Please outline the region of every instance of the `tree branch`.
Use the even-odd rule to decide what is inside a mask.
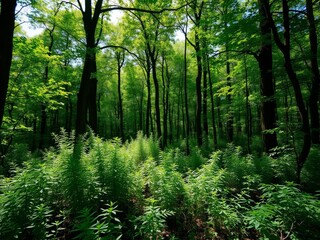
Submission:
[[[140,61],[145,61],[144,59],[139,56],[135,53],[130,51],[130,50],[125,47],[117,45],[108,45],[98,48],[101,50],[109,48],[118,48],[124,50],[135,57],[137,59]]]
[[[101,9],[101,13],[105,12],[109,12],[115,10],[132,11],[136,11],[140,12],[151,13],[155,14],[158,13],[159,14],[168,11],[176,11],[181,9],[188,5],[189,4],[187,1],[187,3],[183,5],[176,8],[165,8],[158,10],[144,9],[132,7],[126,7],[115,5],[111,5],[110,7],[103,9]]]

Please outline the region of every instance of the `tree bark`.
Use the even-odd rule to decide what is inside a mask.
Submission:
[[[13,36],[15,25],[15,10],[17,2],[16,0],[1,0],[0,27],[0,84],[0,128],[1,128],[3,121],[4,112],[7,93],[9,81],[10,73],[10,69],[12,60],[13,40]]]
[[[124,52],[116,52],[117,66],[117,70],[118,84],[117,88],[118,96],[118,108],[120,127],[120,137],[123,142],[124,142],[124,129],[123,110],[122,94],[121,87],[121,70],[124,63]]]
[[[311,143],[310,129],[308,112],[303,99],[301,88],[299,81],[293,67],[291,59],[290,30],[290,22],[288,0],[282,0],[283,19],[284,37],[284,43],[281,42],[279,34],[270,11],[270,6],[266,5],[265,9],[267,13],[268,18],[271,24],[272,32],[276,43],[283,55],[285,63],[285,68],[294,90],[295,98],[299,113],[301,121],[301,127],[303,134],[303,143],[302,148],[300,152],[297,157],[296,162],[297,183],[301,183],[301,171],[310,151]]]
[[[318,60],[318,41],[316,28],[313,10],[313,0],[306,0],[307,18],[309,26],[309,31],[310,53],[311,57],[310,62],[311,62],[312,78],[312,83],[310,96],[309,101],[310,110],[311,126],[311,133],[312,143],[316,144],[320,144],[319,119],[318,100],[319,102],[319,92],[320,78]]]
[[[227,85],[229,88],[227,95],[228,108],[227,119],[227,138],[228,142],[232,142],[233,140],[234,131],[233,126],[233,113],[232,106],[231,87],[232,87],[231,83],[231,79],[230,75],[231,71],[230,70],[230,66],[228,50],[228,43],[226,48],[227,54],[226,65],[227,81]]]
[[[97,116],[97,103],[96,99],[97,93],[97,78],[96,49],[97,43],[95,34],[99,17],[101,12],[102,4],[103,0],[98,0],[95,4],[95,8],[93,12],[91,0],[85,0],[85,11],[81,5],[80,9],[82,13],[83,19],[84,28],[86,36],[86,50],[80,88],[77,95],[77,107],[76,130],[76,135],[82,134],[86,132],[86,128],[87,122],[91,128],[96,133],[98,129]]]
[[[207,78],[208,74],[208,70],[207,66],[208,66],[207,62],[208,60],[204,54],[203,61],[204,59],[203,64],[203,130],[206,138],[207,138],[209,134],[208,121],[207,100],[208,82]]]
[[[215,122],[215,108],[213,92],[213,83],[211,77],[210,64],[208,60],[207,62],[208,73],[209,83],[210,96],[211,104],[211,114],[212,118],[213,136],[214,148],[217,149],[217,143],[218,145],[217,136],[217,130]],[[208,55],[207,58],[208,59]]]
[[[183,74],[184,80],[184,100],[185,112],[186,120],[185,124],[186,138],[186,154],[189,155],[190,153],[189,139],[190,135],[190,126],[189,107],[188,100],[187,81],[187,35],[188,25],[186,21],[185,39],[184,44],[184,76]],[[179,112],[179,109],[178,110]]]
[[[262,100],[261,103],[261,112],[260,116],[261,122],[262,137],[265,151],[268,153],[274,148],[278,146],[276,132],[273,131],[276,127],[276,106],[274,84],[273,78],[272,61],[272,42],[271,27],[265,10],[267,5],[269,7],[269,0],[259,0],[258,3],[259,4],[260,22],[261,45],[259,54],[256,58],[258,62],[259,66],[260,74],[260,92]]]

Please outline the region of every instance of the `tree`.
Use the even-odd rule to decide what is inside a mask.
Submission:
[[[261,123],[262,135],[265,151],[268,152],[277,146],[277,138],[275,130],[276,126],[276,109],[275,94],[273,76],[272,63],[273,65],[272,56],[272,43],[271,26],[269,20],[267,16],[266,10],[269,5],[269,0],[258,0],[259,7],[260,21],[261,45],[259,53],[255,56],[259,64],[260,74],[260,80],[261,102]]]
[[[9,82],[10,70],[12,60],[13,40],[13,36],[15,25],[15,9],[17,4],[17,0],[1,0],[0,24],[0,82],[0,128],[1,128],[3,120],[5,104],[6,100],[8,86]]]
[[[308,29],[309,31],[310,53],[310,58],[312,78],[312,83],[310,96],[309,101],[310,110],[311,126],[311,133],[312,143],[316,144],[320,144],[320,131],[319,112],[318,107],[319,97],[319,93],[320,77],[318,61],[318,42],[317,31],[315,23],[315,19],[313,11],[313,0],[306,0],[307,19],[309,25]]]
[[[293,67],[291,55],[291,44],[290,23],[289,8],[287,0],[282,0],[282,11],[284,35],[284,42],[281,41],[278,30],[270,10],[270,5],[265,6],[265,10],[268,18],[271,24],[272,31],[274,40],[279,49],[282,53],[284,60],[285,64],[285,68],[289,79],[293,87],[296,102],[300,116],[301,122],[301,127],[303,134],[303,144],[300,153],[298,153],[296,161],[297,182],[300,183],[301,181],[301,171],[304,164],[307,159],[310,149],[311,145],[311,141],[309,119],[308,112],[306,107],[304,101],[299,80]]]

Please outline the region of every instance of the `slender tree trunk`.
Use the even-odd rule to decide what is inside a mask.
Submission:
[[[251,131],[252,125],[251,127],[252,122],[251,117],[251,107],[249,101],[249,94],[248,77],[247,60],[246,55],[244,56],[245,74],[245,80],[246,98],[246,126],[247,142],[247,147],[249,155],[251,153],[251,149],[250,144],[251,146]]]
[[[187,78],[187,37],[188,23],[186,22],[185,38],[184,45],[184,86],[184,102],[185,110],[186,122],[184,128],[185,126],[186,136],[186,154],[189,155],[190,153],[189,139],[190,135],[190,127],[189,108],[188,103]]]
[[[213,136],[214,147],[216,150],[218,142],[217,139],[217,130],[215,122],[215,108],[213,92],[213,84],[211,76],[210,65],[209,61],[207,61],[208,74],[209,82],[210,97],[211,103],[211,110],[212,118]],[[208,60],[208,57],[207,58]]]
[[[307,17],[309,25],[309,34],[311,61],[312,79],[312,83],[310,96],[309,101],[310,110],[311,124],[311,136],[313,144],[320,144],[319,119],[318,100],[319,102],[319,92],[320,78],[318,60],[318,41],[316,28],[313,10],[313,0],[306,0]]]
[[[157,59],[155,55],[153,55],[155,54],[151,55],[151,60],[152,74],[154,86],[155,94],[155,109],[156,119],[157,137],[159,139],[161,139],[160,142],[160,143],[162,142],[161,136],[162,138],[161,122],[160,103],[160,94],[159,83],[157,75],[157,71],[156,64]],[[159,145],[163,146],[162,145],[162,144]]]
[[[163,98],[162,96],[163,104],[163,146],[164,148],[167,144],[168,136],[168,121],[169,101],[169,89],[170,91],[169,85],[170,87],[169,71],[167,62],[163,52],[162,61],[162,76],[163,94]]]
[[[269,0],[259,0],[260,25],[261,43],[260,52],[257,58],[259,64],[260,74],[260,91],[262,99],[261,106],[261,123],[262,137],[265,151],[269,152],[278,145],[276,132],[273,131],[276,127],[276,106],[274,84],[273,78],[272,61],[272,46],[271,39],[272,41],[271,28],[270,23],[267,17],[266,8],[264,4],[268,4],[266,5],[269,6]]]
[[[230,70],[230,66],[228,50],[228,43],[226,49],[227,53],[226,69],[227,77],[227,85],[229,88],[227,95],[228,108],[227,119],[227,138],[228,142],[232,142],[233,140],[234,133],[233,126],[233,117],[234,119],[232,107],[231,88],[231,79],[230,75],[231,71]]]
[[[41,114],[40,129],[39,148],[40,149],[42,149],[45,143],[45,139],[47,136],[47,114],[46,105],[47,104],[43,103],[41,105]],[[49,35],[50,41],[48,49],[48,54],[49,58],[51,56],[53,47],[54,41],[53,33],[55,28],[55,24],[49,31]],[[44,74],[44,78],[43,80],[45,85],[49,84],[48,83],[49,77],[49,62],[47,62],[45,68]]]
[[[0,26],[0,130],[2,125],[4,113],[6,99],[9,81],[11,63],[12,61],[13,39],[14,28],[15,20],[15,10],[17,2],[16,0],[1,0]]]
[[[208,121],[207,104],[207,95],[208,83],[207,78],[208,74],[208,70],[207,65],[208,67],[207,61],[208,61],[205,55],[204,54],[203,61],[204,59],[203,64],[203,130],[206,138],[208,138],[209,132]]]
[[[201,146],[203,142],[202,135],[202,126],[201,122],[202,114],[202,83],[201,85],[202,79],[202,61],[201,54],[200,49],[201,51],[200,45],[200,41],[198,32],[196,30],[195,35],[195,48],[196,52],[197,68],[196,87],[196,117],[195,122],[196,126],[197,142],[198,146]]]
[[[293,67],[291,59],[290,31],[290,27],[289,8],[287,0],[282,0],[283,17],[284,39],[284,43],[281,42],[279,35],[270,11],[269,5],[265,5],[266,10],[268,18],[272,25],[272,30],[275,41],[278,47],[281,51],[283,55],[285,63],[285,68],[294,90],[295,98],[299,113],[301,121],[301,127],[303,134],[303,142],[301,150],[297,157],[296,162],[297,170],[297,182],[300,183],[301,181],[301,171],[310,151],[311,143],[310,129],[308,112],[304,102],[300,85],[299,81]]]
[[[120,128],[120,136],[122,141],[124,142],[124,129],[123,110],[122,94],[121,87],[121,69],[123,65],[124,61],[124,53],[118,52],[116,52],[117,66],[117,70],[118,84],[117,88],[118,96],[118,105],[119,111],[118,109],[119,114]]]
[[[146,54],[147,58],[147,64],[146,75],[147,93],[147,98],[146,115],[146,134],[148,138],[150,135],[151,116],[151,89],[150,72],[150,62],[148,58],[148,54]]]

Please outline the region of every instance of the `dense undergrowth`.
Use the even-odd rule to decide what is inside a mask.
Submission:
[[[189,156],[185,156],[184,152],[178,148],[161,151],[156,141],[139,134],[136,139],[124,144],[118,139],[105,141],[98,137],[91,135],[75,141],[74,137],[63,132],[56,137],[57,146],[46,151],[41,159],[22,151],[8,156],[24,163],[23,168],[12,167],[11,178],[1,178],[0,213],[0,239],[177,239],[320,239],[320,202],[315,193],[319,186],[319,178],[315,166],[319,150],[313,148],[303,173],[304,188],[313,193],[307,193],[291,182],[294,178],[294,157],[283,153],[277,160],[266,156],[257,157],[243,154],[241,148],[230,144],[226,149],[213,152],[209,157],[204,157],[200,149],[194,148]]]

